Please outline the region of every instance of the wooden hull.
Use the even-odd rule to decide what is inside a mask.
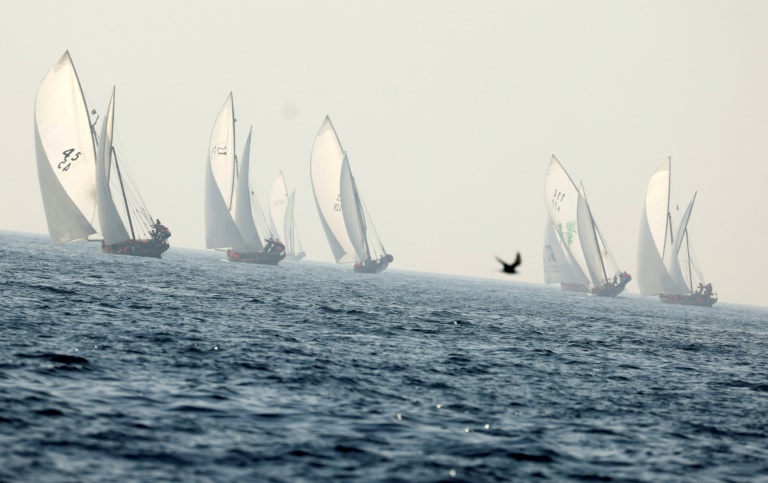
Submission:
[[[284,252],[271,252],[267,253],[263,252],[245,252],[241,253],[229,250],[227,253],[228,259],[232,262],[271,265],[276,265],[287,256]]]
[[[689,305],[707,307],[712,307],[716,303],[718,299],[716,294],[710,294],[692,293],[694,294],[672,295],[659,294],[660,301],[664,303],[684,305]]]
[[[627,284],[632,280],[632,276],[628,276],[623,278],[616,284],[608,283],[600,287],[594,287],[591,291],[592,295],[603,297],[615,297],[621,293],[624,289]]]
[[[102,251],[109,254],[134,256],[155,258],[160,259],[163,253],[170,248],[168,242],[159,242],[153,239],[141,239],[137,240],[130,240],[120,243],[112,245],[105,245],[102,241]]]
[[[370,260],[365,263],[361,265],[357,265],[353,268],[355,273],[378,273],[384,271],[388,266],[390,262],[389,258],[384,257],[378,260]]]

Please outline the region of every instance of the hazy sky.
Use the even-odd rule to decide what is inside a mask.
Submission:
[[[282,169],[290,189],[297,189],[296,220],[308,259],[333,261],[312,196],[308,162],[314,137],[326,114],[331,116],[363,196],[387,250],[396,257],[392,268],[500,278],[493,254],[511,259],[519,249],[524,261],[518,281],[542,282],[542,242],[546,217],[543,183],[550,156],[554,153],[575,180],[584,182],[592,211],[621,268],[634,274],[639,217],[649,176],[666,157],[672,156],[673,189],[680,206],[699,190],[689,229],[702,270],[724,302],[768,305],[765,247],[768,230],[765,183],[768,176],[768,2],[760,1],[338,1],[21,1],[0,2],[0,64],[3,68],[0,96],[0,131],[6,160],[0,182],[0,229],[47,234],[35,164],[32,108],[39,83],[65,50],[70,50],[90,107],[103,112],[116,85],[116,137],[152,214],[171,228],[171,246],[203,248],[204,168],[212,125],[230,90],[234,95],[239,151],[252,124],[252,179],[263,206],[273,177]]]

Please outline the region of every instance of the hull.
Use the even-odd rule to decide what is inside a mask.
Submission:
[[[611,283],[608,283],[600,287],[594,287],[591,291],[592,294],[596,296],[607,297],[615,297],[621,293],[624,289],[627,283],[628,283],[632,280],[632,276],[626,275],[626,277],[622,277],[622,279],[615,284]]]
[[[160,259],[162,254],[170,248],[168,242],[159,242],[154,239],[141,239],[139,240],[130,240],[120,243],[112,245],[105,245],[102,241],[102,251],[109,254],[147,257]]]
[[[390,263],[390,259],[387,257],[383,257],[378,260],[369,260],[364,263],[360,264],[359,263],[354,266],[354,273],[378,273],[383,271],[387,268]]]
[[[589,293],[589,288],[585,284],[581,283],[561,283],[561,290],[566,291],[578,292],[585,293]]]
[[[276,265],[287,256],[284,252],[271,252],[267,253],[263,252],[242,252],[242,253],[229,250],[227,253],[228,260],[232,262],[271,265]]]
[[[693,293],[695,294],[671,295],[659,294],[660,301],[664,303],[684,305],[689,305],[707,307],[712,307],[718,300],[716,294],[709,294]]]

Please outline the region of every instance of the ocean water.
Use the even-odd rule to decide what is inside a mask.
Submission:
[[[96,242],[53,246],[42,236],[0,232],[0,481],[527,481],[535,479],[637,481],[768,481],[768,310],[719,303],[712,309],[664,305],[655,300],[626,296],[604,299],[562,292],[552,287],[404,272],[394,268],[376,276],[356,275],[347,267],[302,261],[271,267],[226,263],[222,253],[171,249],[163,261],[102,254]]]

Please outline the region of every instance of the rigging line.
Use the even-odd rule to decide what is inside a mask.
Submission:
[[[132,163],[128,159],[127,152],[122,142],[119,131],[115,129],[114,132],[119,145],[119,149],[121,156],[124,160],[123,166],[127,176],[136,193],[141,206],[147,209],[147,206],[140,191],[139,191],[134,178],[132,170]]]
[[[386,250],[382,243],[377,230],[368,210],[366,205],[361,195],[358,192],[358,196],[365,211],[366,216],[370,226],[373,230],[374,234],[383,254],[386,254]]]
[[[255,215],[254,219],[259,228],[262,233],[268,234],[274,239],[278,234],[272,234],[259,202],[251,185],[249,181],[249,185],[250,194],[249,198],[251,202],[252,210],[252,214]]]
[[[124,159],[123,164],[124,172],[127,176],[134,188],[137,194],[142,206],[146,208],[146,204],[143,199],[137,185],[136,184],[132,169],[132,164],[128,158],[127,151],[124,147],[120,134],[119,130],[114,129],[114,134],[119,146],[120,156]]]

